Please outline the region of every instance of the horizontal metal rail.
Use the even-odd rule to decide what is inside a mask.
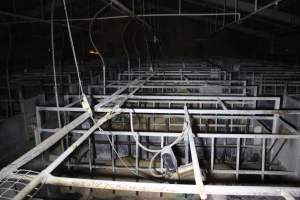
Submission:
[[[124,181],[95,180],[78,178],[68,178],[51,176],[49,175],[45,182],[47,184],[61,186],[70,186],[84,188],[115,190],[137,191],[146,192],[161,192],[166,193],[189,194],[198,194],[198,190],[196,185],[178,184],[149,183],[145,183]],[[284,191],[288,192],[295,197],[300,197],[300,191],[299,187],[286,187],[264,186],[249,186],[251,185],[244,186],[214,185],[205,185],[204,187],[206,194],[211,195],[217,195],[252,196],[282,196]]]

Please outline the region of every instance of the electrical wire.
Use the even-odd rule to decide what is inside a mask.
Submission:
[[[7,90],[8,98],[11,99],[12,97],[10,86],[9,75],[9,63],[11,55],[12,47],[12,37],[11,26],[8,26],[8,47],[6,59],[6,76],[7,86]],[[9,101],[8,105],[7,114],[8,117],[13,115],[13,108],[12,101]]]
[[[134,131],[133,121],[132,112],[130,114],[130,122],[131,132],[134,134],[133,137],[134,138],[137,145],[146,151],[153,153],[155,153],[153,157],[151,159],[148,167],[151,174],[155,177],[163,177],[163,175],[161,174],[159,175],[154,173],[152,168],[153,164],[154,161],[157,156],[168,149],[172,148],[173,146],[177,144],[183,139],[187,132],[186,130],[186,126],[185,125],[182,132],[171,144],[167,145],[160,149],[150,149],[141,144],[137,138],[138,136],[137,132]]]
[[[105,89],[105,81],[106,67],[104,59],[101,53],[97,47],[93,39],[92,34],[92,30],[94,22],[98,15],[102,13],[107,7],[112,5],[112,2],[108,3],[106,4],[108,5],[106,5],[98,11],[96,13],[93,17],[89,25],[89,38],[92,45],[95,50],[101,61],[103,73],[103,91],[104,95],[106,94]]]
[[[51,11],[51,47],[52,63],[54,84],[55,95],[56,105],[57,109],[59,107],[59,101],[58,97],[57,82],[56,68],[55,57],[55,52],[54,35],[54,27],[53,20],[54,14],[55,0],[52,0]],[[58,124],[61,129],[62,125],[59,111],[57,110],[57,112]]]
[[[81,81],[77,59],[74,47],[72,36],[69,24],[68,16],[67,11],[65,0],[63,0],[63,4],[65,12],[69,37],[72,49],[73,56],[75,63],[80,89],[81,94],[85,97],[85,94],[84,94]],[[132,173],[135,175],[145,178],[147,178],[146,177],[136,173],[136,172],[129,168],[127,164],[125,162],[121,157],[115,148],[112,142],[109,137],[109,136],[106,135],[109,142],[113,150],[125,168],[126,168]],[[94,124],[96,123],[96,121],[92,114],[90,116]],[[98,128],[100,132],[102,132],[104,131],[99,127]],[[89,102],[85,102],[89,104],[88,105],[90,108]]]
[[[127,29],[131,22],[131,20],[129,20],[124,27],[123,31],[122,32],[122,39],[123,49],[126,55],[127,59],[128,75],[128,81],[132,80],[131,79],[131,66],[130,57],[127,47],[125,39],[125,33]]]
[[[129,171],[135,175],[143,178],[147,178],[148,177],[139,174],[134,170],[130,169],[129,167],[122,158],[117,151],[114,146],[111,139],[110,139],[108,135],[105,135],[110,144],[112,149],[115,153],[120,161],[124,167],[128,169]],[[102,130],[99,126],[98,129],[101,132],[103,132],[103,128]],[[93,122],[96,123],[96,120],[92,117]]]
[[[93,47],[96,51],[99,56],[99,57],[101,61],[103,66],[104,65],[105,67],[105,62],[103,57],[99,50],[95,44],[95,43],[92,36],[92,30],[94,22],[98,15],[102,13],[106,8],[112,4],[113,3],[108,3],[107,5],[102,8],[98,11],[96,13],[93,17],[89,25],[89,35],[90,41]]]
[[[63,4],[65,12],[66,19],[69,37],[71,45],[73,56],[77,72],[78,80],[81,94],[85,97],[80,76],[78,64],[73,42],[72,35],[69,23],[67,11],[65,0],[63,0]],[[156,152],[157,155],[167,148],[170,148],[179,142],[183,138],[184,134],[183,132],[173,143],[169,144],[171,145],[166,146],[160,150],[152,150],[145,147],[140,143],[136,140],[136,137],[134,137],[138,145],[145,150],[149,151]],[[139,174],[135,171],[129,168],[127,164],[125,162],[121,157],[115,148],[111,140],[107,134],[106,136],[113,150],[125,168],[126,168],[132,173],[137,176],[139,176],[145,178],[147,178],[146,177]],[[149,168],[152,175],[156,176],[157,178],[157,175],[152,172],[152,168],[151,161],[149,167]],[[91,112],[91,116],[90,116],[94,124],[96,123],[96,121]],[[100,132],[102,132],[104,131],[99,127],[98,128]],[[133,123],[131,119],[131,126],[133,129]],[[97,13],[101,13],[104,9],[100,9],[101,12],[97,12]],[[89,107],[90,107],[88,100],[87,103]],[[154,160],[155,157],[151,159],[152,160]]]
[[[130,60],[130,57],[127,47],[125,40],[125,33],[127,29],[131,22],[131,20],[129,20],[124,27],[123,31],[122,32],[122,37],[123,49],[126,55],[128,60]]]
[[[75,67],[76,67],[79,85],[79,89],[81,92],[82,96],[86,96],[84,94],[82,83],[80,76],[80,72],[79,70],[78,63],[75,50],[72,36],[69,20],[68,13],[65,0],[61,0],[63,1],[63,5],[65,13],[66,20],[68,32],[70,42],[72,51],[73,57],[75,63]]]

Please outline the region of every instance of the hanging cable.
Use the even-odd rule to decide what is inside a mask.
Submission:
[[[128,81],[132,80],[131,79],[131,69],[130,56],[126,45],[125,38],[125,33],[128,27],[131,22],[131,20],[129,20],[126,24],[122,32],[122,37],[123,49],[127,57],[127,61],[128,73]]]
[[[72,36],[69,20],[68,15],[66,4],[65,0],[61,0],[63,1],[63,3],[65,14],[67,26],[69,38],[71,46],[73,57],[75,63],[76,71],[77,69],[77,74],[79,82],[79,90],[80,90],[83,97],[85,97],[83,89],[81,80],[80,75],[78,64],[78,63],[75,50]]]
[[[103,93],[105,96],[106,92],[106,77],[105,79],[106,73],[106,67],[104,59],[101,53],[97,47],[93,39],[92,34],[92,30],[94,22],[98,15],[100,15],[107,7],[112,5],[111,1],[110,3],[109,3],[98,11],[93,17],[89,25],[89,35],[90,41],[92,45],[95,50],[101,61],[102,66],[103,78]]]
[[[142,144],[139,141],[137,137],[138,137],[138,133],[134,131],[133,120],[132,112],[130,112],[130,122],[131,132],[133,133],[133,137],[137,145],[143,149],[144,150],[153,153],[155,153],[153,157],[151,159],[148,167],[150,172],[152,176],[157,177],[163,177],[163,175],[161,174],[154,173],[152,168],[153,164],[154,161],[157,156],[168,149],[172,148],[172,147],[180,142],[184,137],[187,132],[186,129],[187,126],[185,125],[186,121],[184,124],[183,130],[182,132],[171,144],[167,145],[160,149],[150,149],[146,147]]]
[[[57,88],[57,82],[56,69],[55,56],[55,52],[54,35],[54,27],[53,20],[54,14],[55,0],[52,0],[51,9],[51,46],[52,64],[53,70],[54,88],[56,104],[57,109],[59,107],[58,91]],[[59,128],[63,127],[62,126],[60,115],[59,111],[57,110],[57,115]]]
[[[111,139],[110,139],[108,135],[104,135],[108,138],[107,139],[109,142],[112,149],[115,153],[118,158],[124,167],[128,169],[131,173],[135,175],[143,178],[147,178],[148,177],[139,174],[134,170],[129,168],[129,167],[122,158],[117,151],[114,146]],[[102,132],[104,131],[99,127],[98,128],[100,132]],[[93,122],[96,123],[95,119],[92,117]]]
[[[83,89],[80,76],[78,64],[73,42],[72,36],[69,23],[66,5],[65,0],[63,0],[63,4],[65,13],[68,31],[70,41],[73,55],[74,60],[77,72],[78,79],[79,83],[80,91],[83,97],[83,99],[82,106],[87,109],[88,109],[88,113],[89,111],[91,115],[90,116],[94,124],[97,122],[93,116],[93,114],[91,108],[83,91]],[[125,168],[126,168],[133,174],[141,177],[146,178],[146,177],[139,174],[134,170],[130,169],[123,159],[121,157],[115,148],[111,140],[108,135],[106,135],[107,139],[109,142],[112,148],[112,149],[116,154],[118,158],[121,162]],[[104,132],[103,131],[99,126],[98,129],[100,132]]]
[[[7,89],[8,99],[9,99],[7,112],[8,116],[9,117],[13,115],[13,105],[11,99],[12,97],[10,84],[9,75],[9,63],[11,55],[12,45],[12,39],[11,26],[8,26],[8,37],[9,35],[8,42],[8,47],[6,61],[6,75]]]

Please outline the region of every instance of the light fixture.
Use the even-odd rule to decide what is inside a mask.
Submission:
[[[88,51],[90,55],[91,54],[98,55],[99,53],[99,52],[93,49],[89,49]]]

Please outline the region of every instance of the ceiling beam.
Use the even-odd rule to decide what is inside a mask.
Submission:
[[[22,19],[27,20],[30,22],[37,22],[47,24],[51,24],[51,22],[52,21],[39,18],[28,16],[17,14],[9,12],[4,11],[0,11],[0,17],[1,15],[9,17]],[[88,31],[88,29],[82,28],[77,26],[71,25],[70,27],[75,30],[86,31]],[[66,24],[63,24],[55,22],[53,24],[58,26],[65,27],[66,27]],[[0,24],[1,25],[5,25],[14,24],[12,23],[7,23],[3,24]]]
[[[267,8],[256,14],[260,16],[273,20],[280,22],[291,24],[291,23],[295,24],[300,25],[300,17],[284,12],[275,9],[269,8]],[[239,0],[238,2],[238,6],[237,10],[245,12],[252,13],[254,10],[255,5],[251,3],[246,2]],[[206,2],[214,4],[220,6],[224,7],[224,1],[216,0],[203,0]],[[235,1],[237,0],[226,0],[226,7],[233,9],[235,8]],[[197,1],[193,0],[185,0],[186,2],[194,4],[199,4]]]
[[[258,30],[243,26],[240,24],[231,24],[228,26],[225,25],[225,28],[233,30],[239,32],[244,33],[248,35],[251,35],[269,40],[273,38],[273,35],[263,31]],[[200,21],[205,22],[211,24],[215,24],[216,22],[215,20],[210,18],[204,17],[194,17],[190,16],[186,18],[188,18],[192,19],[196,21]],[[164,7],[160,6],[160,9],[162,9],[166,11],[171,13],[175,13],[179,11],[178,10],[166,7]],[[218,26],[222,26],[223,24],[223,22],[219,20],[218,19],[217,24]]]

